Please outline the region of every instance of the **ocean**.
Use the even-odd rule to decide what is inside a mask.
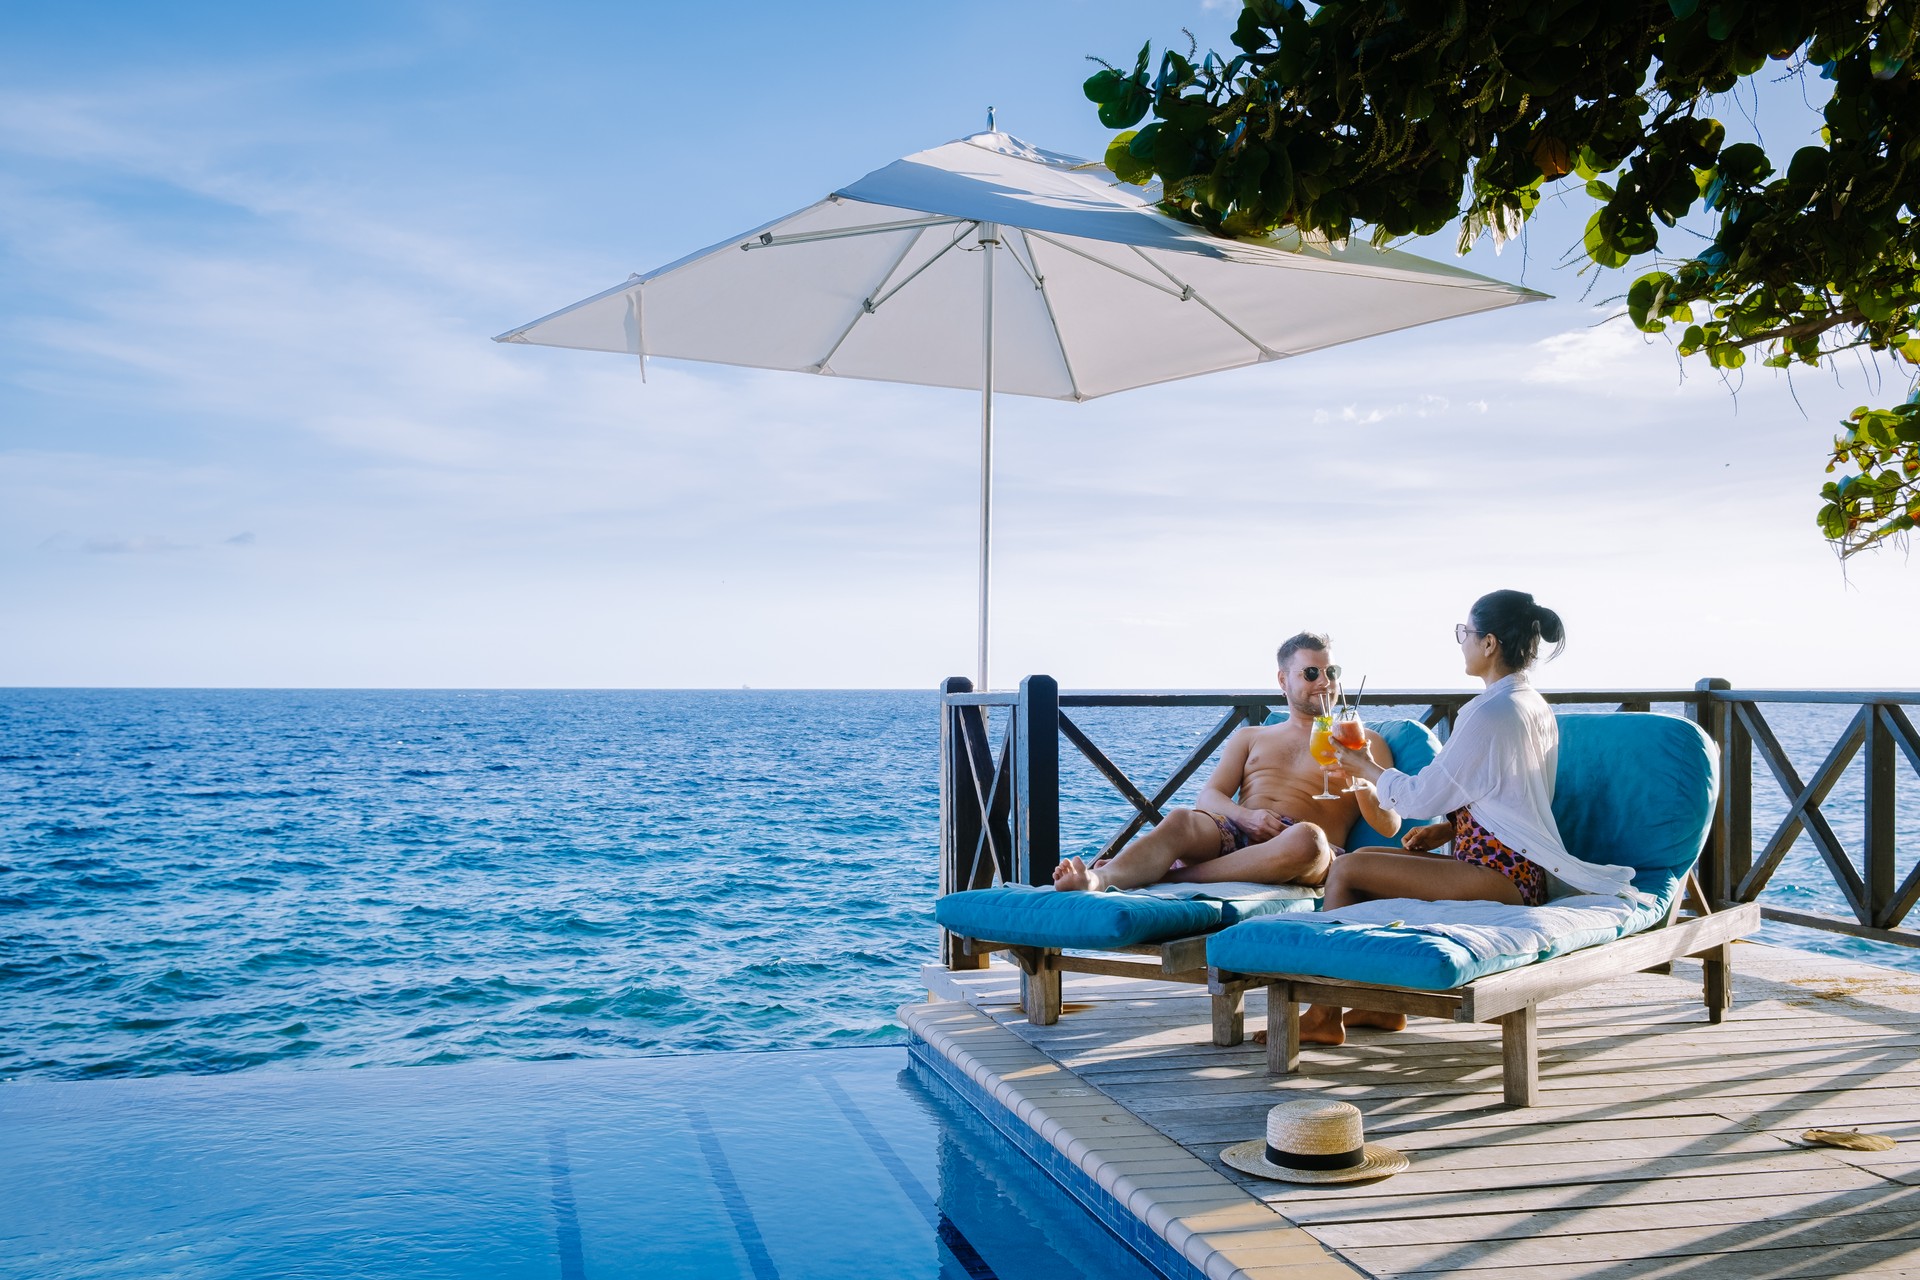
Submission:
[[[262,1067],[350,1067],[860,1045],[901,1039],[894,1010],[921,995],[917,968],[938,958],[930,907],[937,880],[938,697],[931,691],[273,691],[0,689],[0,1078],[82,1078],[223,1072]],[[1215,712],[1114,710],[1075,716],[1134,777],[1161,777],[1203,735]],[[1125,805],[1070,748],[1063,751],[1063,838],[1069,850],[1091,852],[1125,818]],[[1846,711],[1784,707],[1767,713],[1806,775],[1844,723]],[[1819,860],[1801,846],[1777,875],[1766,901],[1844,914]],[[1920,970],[1915,951],[1769,924],[1766,939]],[[1827,808],[1843,841],[1858,849],[1858,761]],[[1908,779],[1901,798],[1902,848],[1920,848],[1920,790]],[[1756,841],[1783,808],[1757,779]]]

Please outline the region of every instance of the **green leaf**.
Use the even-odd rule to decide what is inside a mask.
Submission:
[[[1138,185],[1151,179],[1153,171],[1150,161],[1134,153],[1131,144],[1137,135],[1130,131],[1118,135],[1109,146],[1104,157],[1105,165],[1121,182]]]
[[[1669,0],[1670,9],[1676,19],[1683,22],[1692,17],[1699,8],[1699,0]]]
[[[1117,98],[1124,92],[1127,81],[1120,73],[1111,69],[1104,69],[1085,79],[1083,86],[1083,92],[1088,99],[1097,104],[1104,104]]]
[[[1640,277],[1630,286],[1627,297],[1629,316],[1633,324],[1643,332],[1656,333],[1664,331],[1667,325],[1658,318],[1668,292],[1674,284],[1673,277],[1663,272],[1654,272]]]
[[[1631,256],[1618,243],[1610,227],[1611,220],[1608,208],[1601,208],[1589,219],[1583,239],[1583,245],[1590,259],[1602,267],[1613,268],[1624,266]]]
[[[1136,82],[1128,81],[1126,90],[1118,97],[1103,104],[1098,111],[1098,118],[1104,126],[1115,129],[1125,129],[1137,123],[1146,113],[1152,102],[1151,95]]]
[[[1787,174],[1788,182],[1798,187],[1811,188],[1818,187],[1826,178],[1831,157],[1825,148],[1808,146],[1797,150],[1789,163]]]
[[[1722,175],[1736,182],[1748,185],[1755,185],[1772,173],[1773,169],[1763,149],[1753,143],[1738,143],[1724,149],[1720,154],[1718,168]]]

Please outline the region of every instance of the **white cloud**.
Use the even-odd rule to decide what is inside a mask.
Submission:
[[[492,345],[487,336],[644,266],[600,247],[497,233],[455,192],[442,201],[308,172],[360,124],[283,128],[268,75],[0,101],[0,237],[21,298],[4,312],[7,382],[44,416],[0,440],[0,546],[103,551],[98,555],[0,557],[12,620],[0,682],[907,685],[971,668],[977,401],[966,394],[659,363],[644,386],[631,359]],[[1552,679],[1614,683],[1756,673],[1794,683],[1806,655],[1771,622],[1783,601],[1828,612],[1850,637],[1848,682],[1911,680],[1901,636],[1920,620],[1908,577],[1890,557],[1859,565],[1849,592],[1810,525],[1823,421],[1859,401],[1824,382],[1803,385],[1804,418],[1777,378],[1752,377],[1737,403],[1711,378],[1678,379],[1669,346],[1577,304],[1548,303],[1079,406],[1004,400],[999,411],[995,570],[996,672],[1049,670],[1077,686],[1266,684],[1273,638],[1309,623],[1335,629],[1352,665],[1388,683],[1459,682],[1443,635],[1464,601],[1493,585],[1526,585],[1568,614],[1577,642]],[[181,225],[127,207],[113,191],[137,178],[191,209]],[[720,233],[695,202],[633,219]],[[146,640],[135,655],[119,640],[132,617]],[[131,555],[195,546],[224,554]]]

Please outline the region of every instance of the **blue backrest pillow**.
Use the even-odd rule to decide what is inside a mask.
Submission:
[[[1702,851],[1718,793],[1717,755],[1712,740],[1691,721],[1668,715],[1641,713],[1559,714],[1559,755],[1553,812],[1567,851],[1586,861],[1635,867],[1635,887],[1668,901]]]

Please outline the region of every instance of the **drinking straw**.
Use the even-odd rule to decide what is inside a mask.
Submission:
[[[1360,686],[1353,700],[1352,709],[1356,712],[1361,700],[1364,695],[1364,690],[1367,678],[1364,674]]]

